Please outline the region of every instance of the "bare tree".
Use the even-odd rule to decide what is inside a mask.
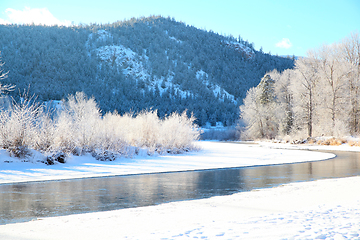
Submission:
[[[272,138],[281,134],[305,134],[306,130],[308,138],[314,135],[326,135],[341,136],[349,134],[360,134],[360,35],[356,32],[341,42],[329,45],[324,45],[316,50],[308,51],[307,57],[296,60],[294,69],[285,70],[281,73],[275,70],[264,76],[258,86],[249,90],[243,104],[240,108],[241,116],[247,126],[245,133],[252,138]]]
[[[263,115],[263,109],[260,102],[260,90],[254,87],[249,89],[246,96],[244,100],[244,104],[240,108],[240,118],[244,121],[246,125],[246,129],[244,133],[246,138],[253,138],[253,139],[265,137],[265,125]]]
[[[269,74],[275,82],[274,87],[276,98],[277,106],[278,104],[277,110],[275,113],[279,121],[278,126],[279,124],[279,133],[287,135],[290,134],[293,124],[293,94],[290,88],[290,84],[294,74],[293,70],[288,69],[280,73],[276,70],[271,71]]]
[[[348,79],[352,72],[352,67],[339,57],[339,44],[334,44],[330,45],[323,45],[315,54],[316,63],[318,64],[318,73],[321,80],[323,101],[321,102],[324,109],[328,109],[324,113],[324,122],[322,126],[326,127],[322,130],[326,133],[331,135],[338,134],[345,134],[347,126],[344,129],[344,125],[348,123],[348,116],[347,112],[349,107],[347,89],[348,91]],[[331,124],[328,124],[327,114],[329,114]],[[341,132],[336,133],[340,128],[342,128]]]
[[[306,125],[308,137],[312,137],[313,134],[314,116],[317,103],[316,104],[317,87],[319,78],[318,78],[315,60],[310,57],[298,59],[295,64],[295,75],[294,80],[291,84],[292,91],[294,95],[295,112],[297,127],[302,128]]]
[[[5,63],[1,61],[1,56],[0,57],[0,109],[3,110],[9,108],[11,104],[11,101],[9,97],[5,96],[8,92],[14,91],[15,87],[15,85],[10,84],[6,84],[4,85],[1,81],[7,78],[8,76],[8,72],[5,72],[3,68],[3,67]],[[1,55],[1,51],[0,54]]]
[[[14,91],[16,85],[8,84],[3,85],[5,84],[0,83],[0,97],[4,94],[8,93],[9,92]],[[3,67],[5,63],[1,61],[1,56],[0,58],[0,80],[3,80],[8,77],[8,73],[10,72],[5,72],[3,68]],[[1,51],[0,53],[1,55]]]
[[[15,85],[8,84],[4,85],[1,82],[0,85],[0,97],[4,94],[5,94],[11,91],[14,91],[15,87]],[[5,72],[3,68],[3,66],[5,63],[1,61],[1,56],[0,59],[0,80],[2,80],[8,77],[8,72]],[[0,53],[1,55],[1,51]]]
[[[7,76],[8,72],[4,72],[3,68],[2,68],[5,63],[1,61],[1,57],[0,60],[0,80],[5,79]]]
[[[350,107],[349,118],[350,119],[349,124],[349,130],[352,135],[360,133],[360,127],[359,129],[360,119],[360,37],[358,32],[354,32],[348,37],[344,39],[340,44],[341,51],[340,53],[342,58],[353,66],[353,74],[348,78],[349,98]]]

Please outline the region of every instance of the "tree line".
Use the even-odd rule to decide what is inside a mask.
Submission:
[[[243,104],[240,108],[240,115],[246,125],[242,137],[254,139],[268,138],[272,139],[277,137],[292,136],[298,138],[306,138],[318,136],[328,136],[341,137],[350,135],[358,136],[360,132],[360,37],[357,31],[339,42],[322,46],[307,52],[307,56],[295,60],[295,69],[288,69],[281,72],[274,70],[266,74],[258,85],[248,90]]]

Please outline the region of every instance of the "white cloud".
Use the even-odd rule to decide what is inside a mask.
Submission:
[[[67,26],[71,24],[68,20],[63,22],[54,17],[51,13],[47,8],[34,8],[32,9],[27,7],[23,10],[17,10],[10,8],[6,9],[5,11],[11,23],[22,24],[30,24],[34,23],[36,25],[50,25],[48,26],[57,25],[63,25]]]
[[[0,25],[3,25],[12,24],[8,21],[0,18]]]
[[[280,42],[276,43],[276,47],[289,49],[290,48],[292,47],[292,44],[288,38],[283,38]]]

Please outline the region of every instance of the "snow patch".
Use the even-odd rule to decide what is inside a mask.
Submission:
[[[146,55],[140,56],[129,48],[122,45],[107,45],[95,49],[97,56],[104,62],[108,64],[113,67],[120,67],[124,75],[133,77],[136,79],[140,79],[144,80],[149,79],[150,74],[149,74],[144,66],[144,62],[148,60],[148,58]],[[105,41],[109,39],[113,39],[112,35],[105,30],[100,30],[96,33],[97,41]],[[90,34],[88,39],[92,39],[94,36],[94,34]],[[89,45],[87,41],[87,46]]]
[[[107,63],[112,67],[117,67],[121,68],[124,75],[133,77],[135,79],[144,81],[148,88],[152,90],[159,89],[160,96],[171,88],[179,94],[183,99],[190,94],[190,92],[181,90],[179,85],[173,83],[172,81],[174,77],[173,73],[169,73],[167,77],[162,76],[161,78],[155,77],[151,78],[149,73],[145,66],[146,61],[148,61],[145,50],[143,55],[140,55],[122,45],[109,45],[100,47],[95,50],[97,55],[102,61]],[[112,38],[111,34],[103,30],[99,30],[97,34],[101,36],[97,38],[104,41],[109,38],[113,39]],[[90,33],[89,38],[91,38],[94,36]]]
[[[97,33],[93,33],[89,34],[88,39],[85,44],[86,48],[89,50],[91,46],[90,45],[90,40],[96,38],[96,42],[107,42],[105,41],[109,40],[113,41],[113,36],[108,32],[104,30],[98,30],[98,32]]]
[[[106,41],[106,40],[110,39],[112,40],[113,38],[111,34],[111,33],[108,32],[104,30],[99,30],[97,33],[98,37],[98,41]]]
[[[111,46],[104,46],[96,49],[97,55],[102,61],[107,62],[110,66],[117,67],[121,67],[124,75],[135,77],[136,79],[140,79],[145,80],[149,78],[149,74],[143,65],[143,61],[146,60],[144,57],[140,56],[134,52],[130,49],[125,47],[122,45],[113,45]]]
[[[159,78],[154,76],[152,78],[148,70],[145,66],[148,59],[145,50],[143,55],[140,55],[120,44],[121,45],[108,45],[99,47],[95,49],[96,54],[101,60],[101,61],[106,63],[112,67],[120,68],[124,75],[132,77],[137,80],[142,80],[150,90],[159,90],[160,96],[171,89],[183,98],[185,98],[191,94],[191,92],[187,90],[182,90],[179,85],[173,83],[174,73],[170,73],[166,76],[163,76]],[[208,79],[208,74],[202,70],[198,70],[196,74],[197,79],[202,80],[202,82],[209,90],[213,92],[214,96],[223,101],[227,98],[235,104],[237,104],[235,97],[216,84],[211,83]],[[90,48],[89,40],[95,37],[97,42],[100,41],[105,42],[110,39],[112,42],[113,38],[112,35],[108,32],[104,30],[100,30],[96,33],[89,34],[89,39],[86,44],[88,51]],[[169,35],[170,39],[179,43],[183,42]],[[188,66],[189,70],[192,66]]]
[[[181,98],[186,98],[189,94],[190,96],[191,92],[187,90],[182,90],[178,84],[175,84],[172,82],[174,77],[174,73],[170,73],[165,79],[165,77],[157,78],[155,77],[152,82],[152,86],[154,87],[157,86],[161,95],[170,90],[171,87],[175,93],[176,92]],[[174,96],[169,96],[172,97]]]
[[[200,70],[196,72],[196,78],[200,80],[202,80],[202,82],[207,88],[213,92],[214,96],[219,98],[220,100],[224,101],[225,99],[226,98],[235,104],[237,104],[237,101],[236,101],[234,96],[218,85],[210,82],[208,80],[208,75],[205,71],[201,70]]]
[[[252,59],[255,55],[255,51],[249,47],[248,47],[243,44],[242,43],[225,41],[224,44],[229,47],[234,49],[241,53],[245,54],[246,57],[250,59]]]
[[[178,43],[182,43],[182,41],[177,39],[178,38],[172,37],[174,36],[169,36],[170,39],[176,41]]]

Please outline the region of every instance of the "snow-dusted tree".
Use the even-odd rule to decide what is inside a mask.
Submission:
[[[243,134],[243,138],[250,138],[254,139],[258,138],[262,138],[265,136],[264,131],[265,131],[264,126],[262,114],[262,107],[260,101],[260,89],[253,87],[248,90],[245,98],[243,101],[243,105],[240,106],[240,118],[244,121],[246,128]]]
[[[293,96],[292,92],[290,88],[290,83],[293,77],[293,70],[288,69],[280,73],[276,70],[271,71],[269,74],[272,77],[270,78],[275,80],[274,87],[276,98],[277,105],[277,109],[275,113],[278,120],[279,130],[279,134],[283,134],[286,135],[290,134],[293,124]]]
[[[1,58],[0,61],[0,69],[1,67],[0,72],[0,80],[1,80],[7,77],[8,72],[4,72],[4,69],[3,71],[2,67],[5,63],[1,61]]]
[[[295,66],[294,79],[291,83],[291,86],[294,98],[294,112],[295,128],[300,129],[306,128],[308,137],[312,137],[313,133],[314,119],[315,111],[317,104],[316,100],[317,92],[317,87],[319,80],[319,78],[317,74],[316,61],[314,58],[309,57],[305,58],[301,58],[296,61]]]
[[[276,117],[277,104],[275,100],[275,95],[274,84],[275,82],[267,73],[256,88],[252,88],[248,90],[246,98],[244,100],[244,104],[240,108],[240,113],[241,117],[244,121],[247,127],[244,133],[245,137],[254,139],[259,138],[274,138],[278,133],[278,125]]]
[[[275,80],[271,78],[269,74],[265,74],[265,75],[261,80],[258,86],[256,87],[260,89],[260,101],[262,109],[264,120],[265,127],[264,130],[265,137],[270,138],[274,138],[278,133],[278,120],[276,114],[278,111],[278,106],[277,97],[275,91]]]
[[[295,61],[295,69],[284,70],[281,74],[275,70],[265,75],[258,86],[249,90],[243,104],[240,108],[241,116],[247,126],[245,133],[247,137],[256,138],[271,138],[277,135],[294,133],[311,137],[315,135],[329,135],[342,136],[349,133],[354,134],[360,134],[360,39],[358,33],[353,33],[350,37],[345,39],[340,43],[325,45],[315,50],[309,51],[306,58],[301,58]]]
[[[321,113],[323,116],[320,123],[322,128],[322,133],[333,135],[346,134],[347,124],[349,122],[348,115],[349,110],[348,97],[348,79],[352,73],[352,69],[351,65],[341,59],[340,57],[338,44],[334,44],[330,45],[324,45],[318,50],[314,52],[313,56],[317,62],[318,75],[320,78],[322,93],[322,100],[320,103],[322,107],[325,111]]]
[[[77,146],[81,150],[93,150],[96,146],[97,132],[98,134],[97,128],[100,123],[100,111],[94,98],[87,98],[83,92],[79,92],[74,95],[76,96],[70,95],[67,101],[64,101],[63,108],[58,117],[56,127],[57,132],[55,141],[58,148],[68,151]]]
[[[186,111],[181,114],[173,113],[165,118],[161,123],[161,135],[160,140],[161,146],[161,150],[173,153],[177,153],[190,150],[194,148],[193,141],[198,140],[200,135],[200,133],[196,124],[194,124],[195,119],[194,116],[188,117]]]
[[[8,84],[4,85],[1,82],[0,85],[0,98],[2,95],[14,90],[15,89],[15,85]],[[0,58],[0,80],[2,80],[8,77],[8,72],[5,72],[3,68],[3,66],[5,63],[1,61],[1,56]],[[1,51],[0,54],[1,55]]]
[[[0,111],[0,143],[1,147],[9,150],[13,154],[18,157],[24,157],[29,154],[28,148],[36,149],[38,147],[37,140],[39,136],[37,130],[39,126],[40,119],[43,115],[42,108],[36,101],[36,97],[29,97],[25,94],[21,95],[21,102],[15,102],[14,100],[10,108],[2,111]]]
[[[271,78],[269,74],[266,74],[261,80],[258,86],[256,87],[259,88],[261,91],[260,98],[260,102],[261,104],[266,105],[275,101],[275,91],[274,87],[275,81]]]
[[[349,76],[348,81],[348,86],[349,92],[348,94],[350,106],[349,119],[349,130],[352,135],[360,133],[360,126],[359,128],[360,120],[360,37],[358,32],[354,32],[348,37],[342,40],[340,44],[340,53],[343,60],[351,64],[353,68],[353,74]]]

